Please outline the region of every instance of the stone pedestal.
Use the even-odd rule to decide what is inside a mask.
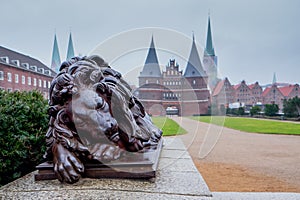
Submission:
[[[212,199],[212,195],[205,182],[193,163],[191,158],[181,140],[175,137],[165,138],[157,169],[155,178],[147,179],[131,179],[103,178],[99,179],[87,178],[82,178],[79,182],[72,185],[68,184],[63,184],[56,180],[35,181],[34,176],[39,172],[35,171],[11,183],[1,187],[0,193],[1,199],[196,199],[201,200]]]

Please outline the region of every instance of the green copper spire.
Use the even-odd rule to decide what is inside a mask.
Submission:
[[[58,46],[57,37],[56,39],[56,35],[55,33],[54,42],[52,56],[51,69],[57,73],[58,71],[59,73],[59,69],[61,62]]]
[[[208,18],[208,24],[207,37],[205,50],[204,54],[205,52],[205,55],[212,56],[216,55],[215,54],[212,41],[211,27],[210,22],[210,15]]]
[[[71,32],[70,31],[69,40],[67,52],[67,56],[66,60],[70,60],[73,56],[74,58],[74,50],[72,38]]]
[[[273,77],[272,85],[273,83],[273,85],[277,83],[276,73],[274,71]]]

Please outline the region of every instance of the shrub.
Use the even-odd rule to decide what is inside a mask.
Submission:
[[[257,115],[261,110],[262,109],[258,106],[253,106],[250,111],[251,116]]]
[[[279,110],[279,108],[277,104],[266,104],[265,107],[264,111],[266,116],[275,116],[276,114]]]
[[[0,184],[3,185],[25,174],[34,170],[36,165],[42,160],[42,156],[45,151],[45,134],[48,125],[48,121],[47,108],[48,110],[47,102],[38,91],[22,92],[14,92],[10,93],[5,91],[0,91],[0,170]]]

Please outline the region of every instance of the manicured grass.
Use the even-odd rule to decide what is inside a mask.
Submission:
[[[264,120],[249,118],[232,117],[216,116],[202,116],[198,117],[191,117],[192,119],[201,121],[202,122],[210,123],[223,126],[225,127],[243,131],[248,132],[258,133],[275,134],[281,134],[300,135],[300,123],[295,123],[283,122],[271,120]]]
[[[153,123],[163,131],[163,136],[169,136],[183,134],[187,133],[187,131],[181,127],[173,120],[169,118],[165,117],[152,117],[152,119]]]

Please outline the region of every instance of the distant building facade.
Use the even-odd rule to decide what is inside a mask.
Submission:
[[[193,37],[191,50],[185,70],[183,71],[179,69],[179,64],[173,59],[170,60],[164,71],[161,71],[156,52],[153,37],[152,38],[144,66],[138,78],[139,80],[139,87],[137,90],[137,94],[145,106],[147,111],[151,114],[158,115],[168,114],[168,111],[176,112],[180,115],[192,115],[207,114],[209,111],[209,107],[211,104],[211,98],[210,94],[220,80],[218,77],[217,58],[213,45],[211,26],[210,18],[209,16],[208,21],[206,44],[203,57],[203,65],[200,59],[196,45],[194,35]]]
[[[23,54],[9,49],[4,47],[0,46],[0,89],[10,91],[22,91],[37,90],[41,92],[45,98],[48,98],[48,91],[50,87],[52,80],[56,73],[38,60],[29,56]]]
[[[218,82],[212,93],[212,106],[214,106],[218,108],[225,107],[226,109],[229,105],[230,104],[235,102],[235,91],[233,86],[228,79],[229,78],[225,78],[225,79]]]
[[[255,105],[276,104],[279,106],[280,111],[284,110],[283,109],[283,103],[285,99],[290,99],[296,97],[300,97],[299,86],[298,84],[291,85],[286,85],[282,86],[273,81],[273,84],[268,85],[263,91],[262,85],[261,87],[258,82],[251,84],[247,85],[244,80],[240,83],[233,86],[227,78],[223,80],[219,81],[214,90],[212,94],[212,105],[219,109],[222,107],[228,108],[231,104],[235,104],[239,103],[240,106],[244,106],[249,108]]]
[[[240,102],[245,104],[246,105],[252,105],[256,104],[256,99],[253,94],[252,89],[248,86],[244,80],[241,83],[234,86],[235,100],[236,102]]]
[[[262,95],[263,103],[266,104],[276,104],[278,105],[280,110],[284,109],[283,108],[283,103],[285,99],[290,99],[296,97],[300,97],[299,89],[299,85],[297,84],[291,85],[293,84],[291,84],[287,86],[279,87],[275,82],[271,87],[267,87],[264,91]]]
[[[148,112],[153,115],[166,115],[168,111],[172,111],[173,114],[184,115],[192,115],[207,114],[210,103],[210,94],[207,85],[207,75],[202,66],[195,42],[193,37],[192,46],[188,62],[184,73],[179,69],[179,65],[174,60],[170,60],[164,71],[161,72],[155,48],[153,37],[152,37],[150,45],[143,70],[140,72],[139,81],[138,95]]]

